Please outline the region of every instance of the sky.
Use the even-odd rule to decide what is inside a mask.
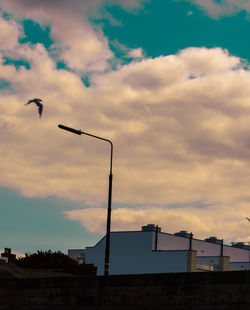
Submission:
[[[150,223],[158,224],[164,232],[173,233],[182,230],[191,231],[199,239],[216,236],[228,243],[235,241],[250,242],[250,225],[246,218],[250,216],[250,43],[250,0],[0,0],[0,212],[0,248],[9,247],[18,253],[51,249],[65,252],[71,248],[83,248],[94,245],[105,233],[110,155],[110,144],[83,135],[79,136],[59,129],[57,125],[62,124],[112,140],[114,147],[113,170],[112,219],[111,230],[140,230],[143,225]],[[35,104],[24,105],[31,98],[42,98],[45,107],[40,119]]]

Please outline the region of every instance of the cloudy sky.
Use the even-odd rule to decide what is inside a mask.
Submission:
[[[0,248],[10,247],[19,252],[30,252],[41,249],[61,250],[66,252],[68,248],[81,248],[95,244],[105,232],[110,151],[109,144],[86,136],[79,136],[60,130],[56,125],[63,124],[112,140],[114,145],[112,230],[136,230],[148,223],[159,224],[163,231],[172,233],[182,230],[192,231],[197,239],[214,235],[227,241],[250,241],[250,225],[246,218],[250,213],[250,0],[12,0],[0,0],[0,195],[1,199],[0,236]],[[36,105],[23,105],[35,96],[44,100],[44,114],[39,119]]]

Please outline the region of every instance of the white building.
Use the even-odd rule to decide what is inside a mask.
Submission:
[[[109,265],[110,274],[132,274],[155,273],[180,272],[209,271],[245,269],[250,270],[250,246],[239,243],[232,246],[223,244],[223,240],[220,240],[215,237],[211,237],[205,240],[194,239],[192,234],[184,231],[174,234],[163,233],[159,227],[152,224],[143,227],[141,231],[131,231],[111,232],[110,245],[110,267]],[[88,264],[94,264],[97,268],[97,275],[104,275],[104,268],[105,246],[106,238],[105,236],[93,247],[87,247],[85,251],[85,262]]]

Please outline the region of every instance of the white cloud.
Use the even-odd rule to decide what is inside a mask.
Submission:
[[[105,2],[102,0],[89,0],[85,1],[79,0],[70,1],[66,0],[52,0],[48,1],[34,0],[2,0],[0,6],[5,10],[14,14],[19,18],[23,18],[32,19],[46,25],[50,25],[51,29],[51,34],[56,43],[54,47],[63,59],[70,68],[79,71],[104,71],[108,66],[108,60],[114,56],[110,50],[106,39],[100,29],[96,33],[88,21],[88,15],[91,10],[95,11],[98,6]],[[108,1],[108,2],[117,4],[130,9],[140,6],[144,1],[138,0],[120,0],[116,1]]]
[[[17,43],[18,37],[20,33],[20,28],[15,22],[11,21],[7,21],[0,16],[0,49],[3,50],[10,50],[14,49]]]
[[[248,14],[250,11],[250,1],[248,0],[223,0],[219,1],[215,0],[185,0],[196,4],[205,10],[210,16],[215,17],[223,16],[228,15],[232,15],[237,13],[241,11],[246,11]]]
[[[187,68],[189,72],[191,72],[195,75],[205,75],[210,73],[214,74],[217,72],[222,73],[223,71],[227,71],[236,67],[239,63],[239,58],[237,57],[229,56],[227,50],[223,50],[220,48],[215,48],[210,50],[206,48],[189,48],[180,52],[180,58],[187,64]]]
[[[128,56],[128,57],[135,58],[143,58],[143,52],[142,48],[135,48],[137,49],[133,49],[129,51]]]

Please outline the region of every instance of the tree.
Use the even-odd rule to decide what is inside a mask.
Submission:
[[[32,254],[30,253],[25,253],[25,257],[18,258],[16,261],[17,266],[24,268],[39,269],[43,269],[55,271],[60,271],[68,273],[77,274],[89,274],[96,275],[97,268],[95,266],[88,264],[83,264],[79,265],[76,261],[72,259],[67,255],[59,251],[53,253],[51,250],[45,251],[38,250],[37,252]]]

